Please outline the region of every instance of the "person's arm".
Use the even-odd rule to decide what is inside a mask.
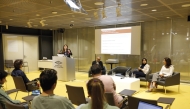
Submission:
[[[150,67],[148,64],[146,64],[143,69],[141,69],[144,73],[145,74],[149,71]]]
[[[70,55],[72,55],[72,53],[70,49],[68,49],[69,56]]]
[[[5,93],[1,88],[0,90],[0,94],[1,96],[0,97],[2,97],[7,100],[15,104],[17,104],[22,103],[18,100],[13,100],[6,94],[8,93]]]
[[[103,64],[101,60],[99,63],[99,64],[103,70]]]
[[[159,73],[160,76],[164,76],[163,75],[162,69],[163,70],[165,66],[163,65]]]
[[[27,77],[24,72],[21,72],[21,75],[25,83],[25,84],[29,82],[31,81],[27,78]]]
[[[172,75],[174,71],[174,68],[172,64],[169,68],[169,72],[166,74],[164,74],[164,77],[168,77]]]
[[[62,100],[62,107],[59,108],[68,109],[75,109],[73,105],[70,100],[69,101],[66,97],[65,99],[67,100]]]

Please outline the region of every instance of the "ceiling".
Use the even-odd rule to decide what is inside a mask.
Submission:
[[[159,20],[163,20],[175,18],[187,18],[188,15],[190,15],[190,7],[183,7],[181,5],[190,4],[190,0],[80,0],[83,8],[87,11],[88,15],[77,13],[72,12],[68,6],[67,6],[63,0],[0,0],[0,25],[6,25],[22,27],[28,27],[27,22],[30,21],[32,26],[31,28],[48,29],[66,28],[70,28],[70,24],[74,24],[73,28],[86,27],[90,27],[108,25],[124,24],[132,22],[152,21]],[[121,4],[121,16],[117,18],[116,8],[118,5],[118,3]],[[102,19],[102,13],[103,7],[104,7],[107,18]],[[42,27],[40,23],[41,19],[47,20],[43,22],[48,25]],[[95,5],[94,2],[102,2],[105,4],[101,6]],[[98,17],[95,17],[93,14],[97,12]],[[149,4],[146,6],[139,6],[142,4]],[[52,14],[53,11],[57,12],[57,14]],[[156,9],[158,11],[151,11]]]

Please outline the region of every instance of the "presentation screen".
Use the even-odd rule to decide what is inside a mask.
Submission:
[[[141,27],[139,26],[135,26],[131,27],[127,27],[115,28],[97,29],[95,31],[95,53],[98,54],[127,54],[136,55],[140,55],[140,51],[141,33]]]

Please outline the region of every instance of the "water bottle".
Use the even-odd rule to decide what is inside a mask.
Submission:
[[[133,78],[133,72],[131,75],[131,78]]]
[[[133,78],[136,78],[136,76],[137,75],[133,74]]]

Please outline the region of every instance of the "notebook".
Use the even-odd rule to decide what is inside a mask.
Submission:
[[[144,102],[140,101],[138,105],[138,109],[163,109],[163,107],[161,106],[151,104]]]

